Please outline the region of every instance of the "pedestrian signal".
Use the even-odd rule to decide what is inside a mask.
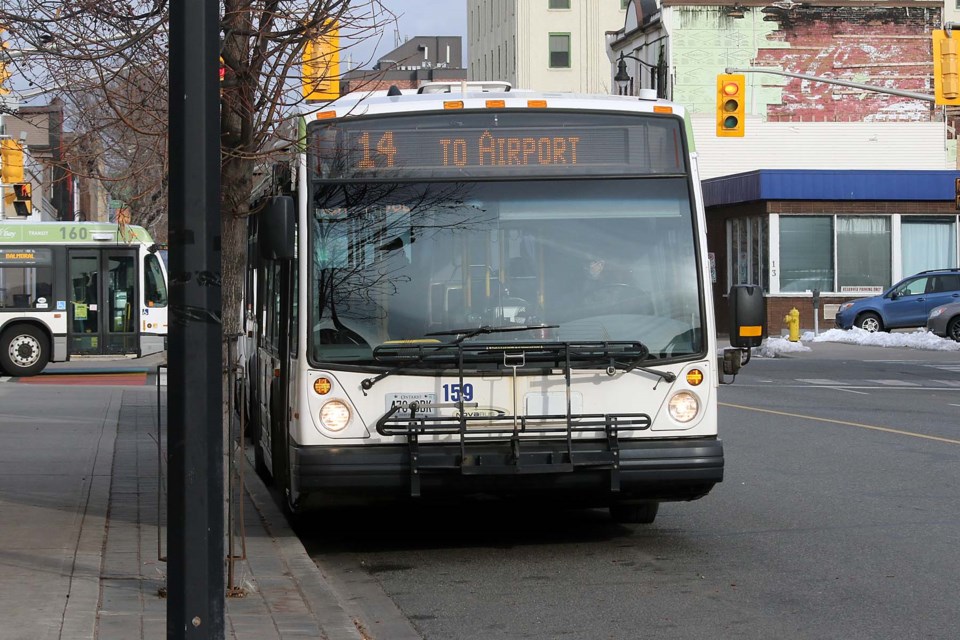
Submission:
[[[743,137],[745,121],[745,77],[741,74],[718,74],[717,79],[716,125],[716,136],[721,137]]]
[[[12,184],[13,192],[13,203],[14,211],[17,216],[26,217],[31,215],[32,211],[31,203],[32,187],[30,183]]]
[[[32,192],[31,183],[13,184],[14,194],[14,201],[31,201]]]

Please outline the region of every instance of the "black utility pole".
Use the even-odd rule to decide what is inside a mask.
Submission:
[[[219,134],[219,4],[217,0],[170,0],[169,133],[169,209],[170,317],[168,363],[168,444],[169,450],[167,639],[223,639],[225,632],[222,400],[221,323],[221,267],[219,195],[220,157]]]

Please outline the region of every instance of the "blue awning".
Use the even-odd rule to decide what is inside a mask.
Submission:
[[[960,178],[960,171],[943,170],[787,170],[765,169],[704,180],[702,185],[705,207],[771,200],[873,201],[954,201],[956,196],[956,180]]]

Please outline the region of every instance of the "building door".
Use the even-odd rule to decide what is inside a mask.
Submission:
[[[68,344],[70,355],[138,354],[139,344],[137,311],[139,298],[136,250],[116,249],[70,249],[69,256]]]

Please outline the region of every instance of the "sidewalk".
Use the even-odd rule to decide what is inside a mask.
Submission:
[[[158,494],[157,395],[156,387],[38,387],[8,383],[0,387],[0,434],[6,444],[0,451],[0,619],[0,640],[112,640],[157,639],[166,638],[165,561],[165,520],[166,494]],[[244,596],[226,598],[226,638],[240,640],[271,640],[315,638],[359,640],[363,638],[316,565],[311,560],[245,457],[243,518],[246,537],[246,556],[234,563],[234,583]],[[244,552],[239,539],[235,540],[237,556]]]

